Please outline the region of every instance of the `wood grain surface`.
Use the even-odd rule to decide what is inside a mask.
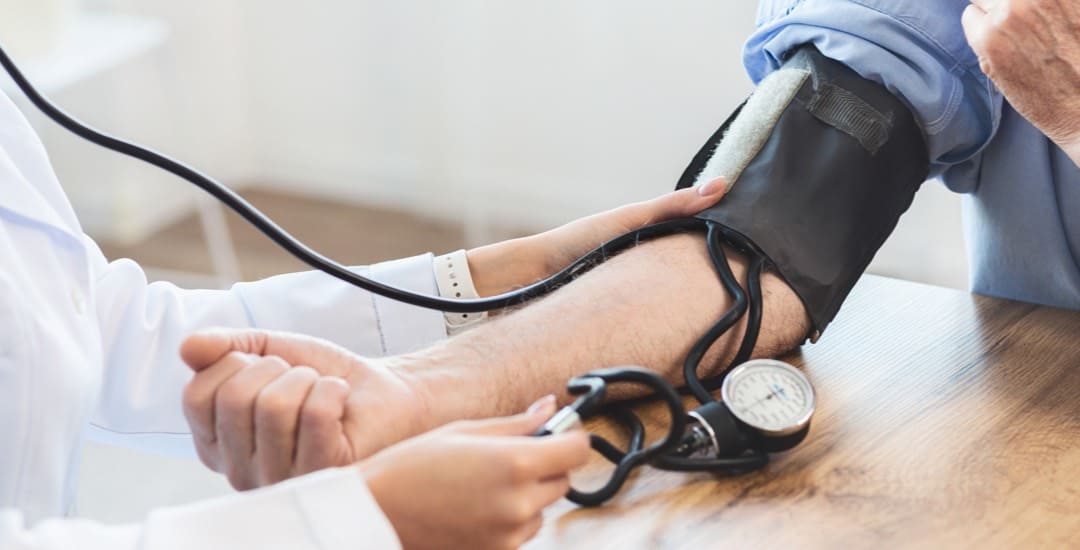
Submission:
[[[1080,548],[1080,313],[974,296],[961,292],[876,277],[864,277],[823,339],[784,359],[804,369],[818,390],[818,409],[808,438],[799,448],[775,458],[765,470],[735,478],[641,469],[614,500],[599,509],[580,509],[565,500],[550,510],[544,530],[526,549],[567,548]],[[611,469],[598,455],[574,480],[582,489],[600,485]],[[665,413],[656,404],[637,408],[655,438],[666,428]],[[612,438],[618,433],[608,421],[594,420],[586,428]]]

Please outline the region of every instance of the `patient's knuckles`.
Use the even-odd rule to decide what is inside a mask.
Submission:
[[[215,402],[215,407],[218,412],[228,414],[247,409],[253,405],[253,401],[257,393],[257,389],[251,388],[234,377],[221,385],[217,392]]]
[[[195,447],[197,456],[202,464],[212,471],[221,473],[223,469],[220,462],[220,451],[216,443],[208,443],[206,439],[197,435],[194,437],[195,443]]]
[[[325,400],[308,400],[303,406],[300,412],[300,424],[303,429],[322,429],[341,420],[344,412],[344,408],[335,403]]]
[[[226,460],[225,469],[225,477],[233,488],[238,491],[246,491],[256,488],[256,485],[251,477],[253,470],[253,464],[238,464],[232,461]]]
[[[223,364],[231,364],[244,366],[248,366],[254,362],[254,358],[251,354],[236,350],[234,350],[226,354],[215,366]]]
[[[252,369],[253,376],[242,376],[234,375],[222,384],[217,393],[218,406],[224,406],[232,410],[251,407],[257,396],[264,392],[267,385],[279,376],[288,370],[288,366],[283,366],[274,361],[266,361],[253,364],[247,368]],[[261,382],[262,386],[255,386],[253,378],[258,378]]]
[[[212,404],[213,388],[209,388],[202,384],[198,383],[200,375],[196,375],[189,383],[185,385],[182,391],[182,402],[185,413],[190,422],[194,423],[200,420],[208,412],[207,410]]]
[[[286,465],[286,471],[281,471],[282,467],[278,462],[263,458],[258,458],[256,477],[258,486],[263,487],[284,481],[287,477],[290,466]]]
[[[291,365],[279,356],[270,355],[258,358],[254,364],[266,369],[275,370],[283,372],[288,371],[291,367]]]
[[[255,398],[255,417],[257,426],[265,426],[276,429],[280,429],[287,424],[290,418],[296,418],[298,414],[299,404],[287,393],[283,391],[274,391],[264,390]]]

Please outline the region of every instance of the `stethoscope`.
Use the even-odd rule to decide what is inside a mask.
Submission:
[[[616,466],[607,483],[595,491],[581,492],[572,488],[566,498],[585,507],[602,504],[618,492],[634,468],[646,465],[672,471],[706,471],[735,474],[756,470],[768,464],[768,453],[791,449],[806,437],[815,405],[814,389],[802,372],[785,363],[772,360],[749,361],[760,329],[762,308],[761,275],[768,266],[767,257],[741,235],[715,223],[697,218],[673,220],[641,228],[610,240],[548,278],[518,290],[485,299],[454,300],[407,291],[362,276],[305,245],[233,191],[194,168],[148,148],[100,132],[71,117],[39,93],[0,46],[0,64],[36,108],[65,129],[101,147],[138,159],[182,178],[216,198],[300,261],[341,281],[403,303],[446,312],[473,313],[516,306],[554,291],[612,256],[643,241],[683,232],[705,232],[710,256],[720,281],[734,303],[693,347],[682,365],[687,388],[701,405],[688,413],[676,388],[655,373],[639,367],[620,367],[593,371],[569,381],[567,390],[578,399],[557,413],[536,436],[562,432],[584,419],[604,413],[624,426],[631,435],[625,451],[598,435],[591,435],[591,446]],[[667,405],[672,422],[665,438],[645,448],[645,430],[639,418],[625,405],[605,403],[606,387],[615,384],[635,384],[649,390]],[[748,320],[744,338],[730,367],[720,375],[703,381],[696,372],[707,350],[745,315]],[[746,292],[730,269],[723,246],[730,246],[749,258]],[[722,400],[718,401],[709,393],[719,386]]]
[[[605,485],[586,493],[572,488],[566,498],[582,506],[597,506],[612,498],[621,488],[634,468],[644,465],[671,471],[707,471],[735,475],[760,469],[768,463],[768,453],[781,452],[795,447],[807,436],[815,406],[814,388],[803,373],[787,363],[766,359],[744,362],[727,373],[721,386],[721,402],[711,398],[690,412],[686,411],[681,397],[671,384],[653,372],[639,367],[622,367],[593,371],[571,380],[567,386],[570,393],[581,397],[557,413],[535,435],[561,433],[575,426],[582,420],[603,412],[622,425],[629,433],[629,442],[625,451],[599,435],[589,434],[592,448],[616,466]],[[603,405],[607,385],[618,383],[638,384],[652,391],[667,407],[671,418],[668,432],[664,439],[644,448],[645,430],[641,421],[626,405]]]

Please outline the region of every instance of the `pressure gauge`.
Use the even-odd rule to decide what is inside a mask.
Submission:
[[[812,385],[803,373],[789,364],[774,360],[755,360],[743,364],[733,369],[726,377],[721,388],[721,398],[734,417],[741,423],[752,430],[760,445],[771,451],[783,450],[799,443],[805,436],[815,409],[815,395]]]

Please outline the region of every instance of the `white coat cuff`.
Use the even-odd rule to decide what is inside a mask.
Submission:
[[[408,305],[382,296],[374,295],[375,311],[383,341],[383,346],[387,355],[392,355],[414,351],[447,337],[443,312]],[[376,280],[418,293],[433,296],[439,296],[434,270],[434,257],[431,253],[373,265],[370,269],[371,277]]]
[[[343,468],[322,471],[253,492],[232,495],[190,506],[157,511],[149,517],[143,537],[145,548],[156,550],[176,550],[196,548],[280,548],[340,550],[360,548],[399,549],[400,543],[395,532],[355,468]]]

